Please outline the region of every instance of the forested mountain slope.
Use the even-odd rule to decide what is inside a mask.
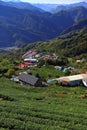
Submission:
[[[85,28],[86,26],[87,28],[87,18],[85,19],[83,19],[73,25],[65,30],[63,30],[65,31],[61,33],[63,34],[70,33],[70,32],[75,31],[79,32],[80,30]]]
[[[0,47],[16,46],[20,47],[26,44],[38,41],[46,41],[50,39],[52,39],[58,36],[66,29],[83,18],[86,18],[87,16],[87,9],[82,7],[75,8],[70,10],[64,11],[58,12],[60,13],[53,14],[45,12],[36,11],[36,10],[18,9],[14,7],[10,7],[6,6],[0,4]]]
[[[68,29],[67,31],[69,32],[65,34],[60,36],[57,38],[53,40],[51,40],[47,42],[42,42],[34,43],[30,45],[25,46],[23,50],[24,51],[28,50],[29,49],[36,49],[41,52],[47,53],[47,52],[51,53],[55,53],[61,56],[77,56],[87,54],[87,21],[86,23],[87,19],[86,19],[82,21],[75,25],[73,25],[70,29],[70,33]],[[84,22],[84,26],[83,24]]]

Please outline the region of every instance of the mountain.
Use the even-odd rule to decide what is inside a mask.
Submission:
[[[30,45],[26,45],[23,49],[23,51],[27,52],[25,51],[31,49],[36,49],[40,52],[44,52],[55,53],[59,55],[60,56],[72,57],[77,56],[82,56],[87,55],[87,19],[85,19],[81,21],[76,24],[74,24],[71,28],[67,30],[66,34],[62,35],[55,39],[51,40],[47,42],[40,42],[34,43]]]
[[[87,14],[87,8],[85,8],[81,6],[73,8],[72,8],[66,11],[66,12],[70,12],[69,13],[72,17],[72,19],[73,17],[75,22],[76,22],[82,19],[87,17],[86,12]]]
[[[0,0],[0,3],[4,4],[2,5],[10,6],[22,9],[27,9],[31,10],[29,9],[33,10],[32,9],[36,10],[49,12],[54,13],[60,12],[60,11],[69,9],[81,6],[87,8],[87,2],[82,2],[71,4],[32,4],[25,2],[21,2],[21,0],[13,0],[15,1],[11,0]]]
[[[53,13],[57,13],[63,10],[67,10],[72,8],[81,7],[79,6],[87,8],[87,2],[80,2],[78,3],[70,4],[58,5],[57,6],[54,10],[52,10]]]
[[[15,1],[8,0],[4,0],[2,1],[0,0],[0,3],[2,5],[11,7],[15,7],[19,9],[25,9],[38,11],[45,12],[41,9],[36,7],[29,3],[23,2],[22,2],[19,0],[13,0]]]
[[[70,7],[76,7],[80,6],[87,7],[87,2],[78,2],[80,3],[76,3],[68,5],[66,6]]]
[[[83,7],[74,8],[66,11],[62,11],[55,14],[53,14],[46,12],[42,12],[38,10],[34,9],[26,10],[28,9],[21,9],[4,5],[0,4],[0,47],[18,46],[20,47],[26,44],[38,41],[46,41],[50,39],[52,39],[58,36],[65,30],[69,27],[73,25],[75,23],[82,19],[87,17],[87,9]]]
[[[85,19],[83,19],[73,25],[65,30],[60,34],[63,34],[61,35],[70,33],[75,32],[79,32],[82,28],[82,30],[87,27],[87,18]]]
[[[2,5],[0,5],[0,38],[0,47],[9,46],[13,46],[17,45],[17,46],[27,43],[38,41],[47,40],[53,38],[59,34],[63,29],[72,24],[72,22],[64,24],[64,26],[61,25],[61,21],[63,16],[55,16],[49,13],[44,13],[34,10],[30,10],[30,11],[23,9],[19,9]],[[65,17],[66,21],[70,18],[69,17]],[[55,19],[56,21],[53,20]]]
[[[59,4],[33,4],[35,7],[40,8],[45,11],[47,12],[51,12],[52,14],[53,10],[55,10],[58,5]]]
[[[78,2],[80,3],[68,4],[32,4],[35,6],[42,9],[43,10],[48,11],[46,12],[56,13],[60,12],[60,11],[69,9],[81,6],[87,8],[87,2]]]

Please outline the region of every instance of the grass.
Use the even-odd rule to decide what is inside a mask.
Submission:
[[[35,87],[22,86],[11,81],[5,78],[1,78],[0,81],[0,95],[3,95],[3,97],[8,97],[15,100],[11,101],[7,99],[0,100],[0,130],[87,130],[87,97],[83,98],[80,98],[81,96],[87,94],[87,89],[83,87],[79,86],[80,87],[68,87],[56,86],[44,87],[40,88],[40,87],[35,88]]]
[[[41,77],[46,79],[58,77],[64,75],[64,73],[55,69],[54,66],[49,65],[47,66],[43,66],[39,68],[37,67],[38,68],[34,68],[34,70],[30,70],[28,71],[34,74],[34,75],[39,74]],[[49,76],[50,76],[50,77],[49,78]]]

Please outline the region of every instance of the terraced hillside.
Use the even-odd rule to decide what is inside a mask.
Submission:
[[[44,87],[40,88],[40,87],[35,88],[35,87],[22,86],[12,82],[7,79],[3,78],[0,78],[0,130],[87,130],[87,89],[83,87],[70,87],[72,88],[66,87],[56,86]]]

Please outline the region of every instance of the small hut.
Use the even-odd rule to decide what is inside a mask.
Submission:
[[[42,80],[41,82],[40,78],[34,76],[29,74],[24,73],[20,74],[20,76],[18,78],[21,83],[26,85],[33,86],[42,86]]]

